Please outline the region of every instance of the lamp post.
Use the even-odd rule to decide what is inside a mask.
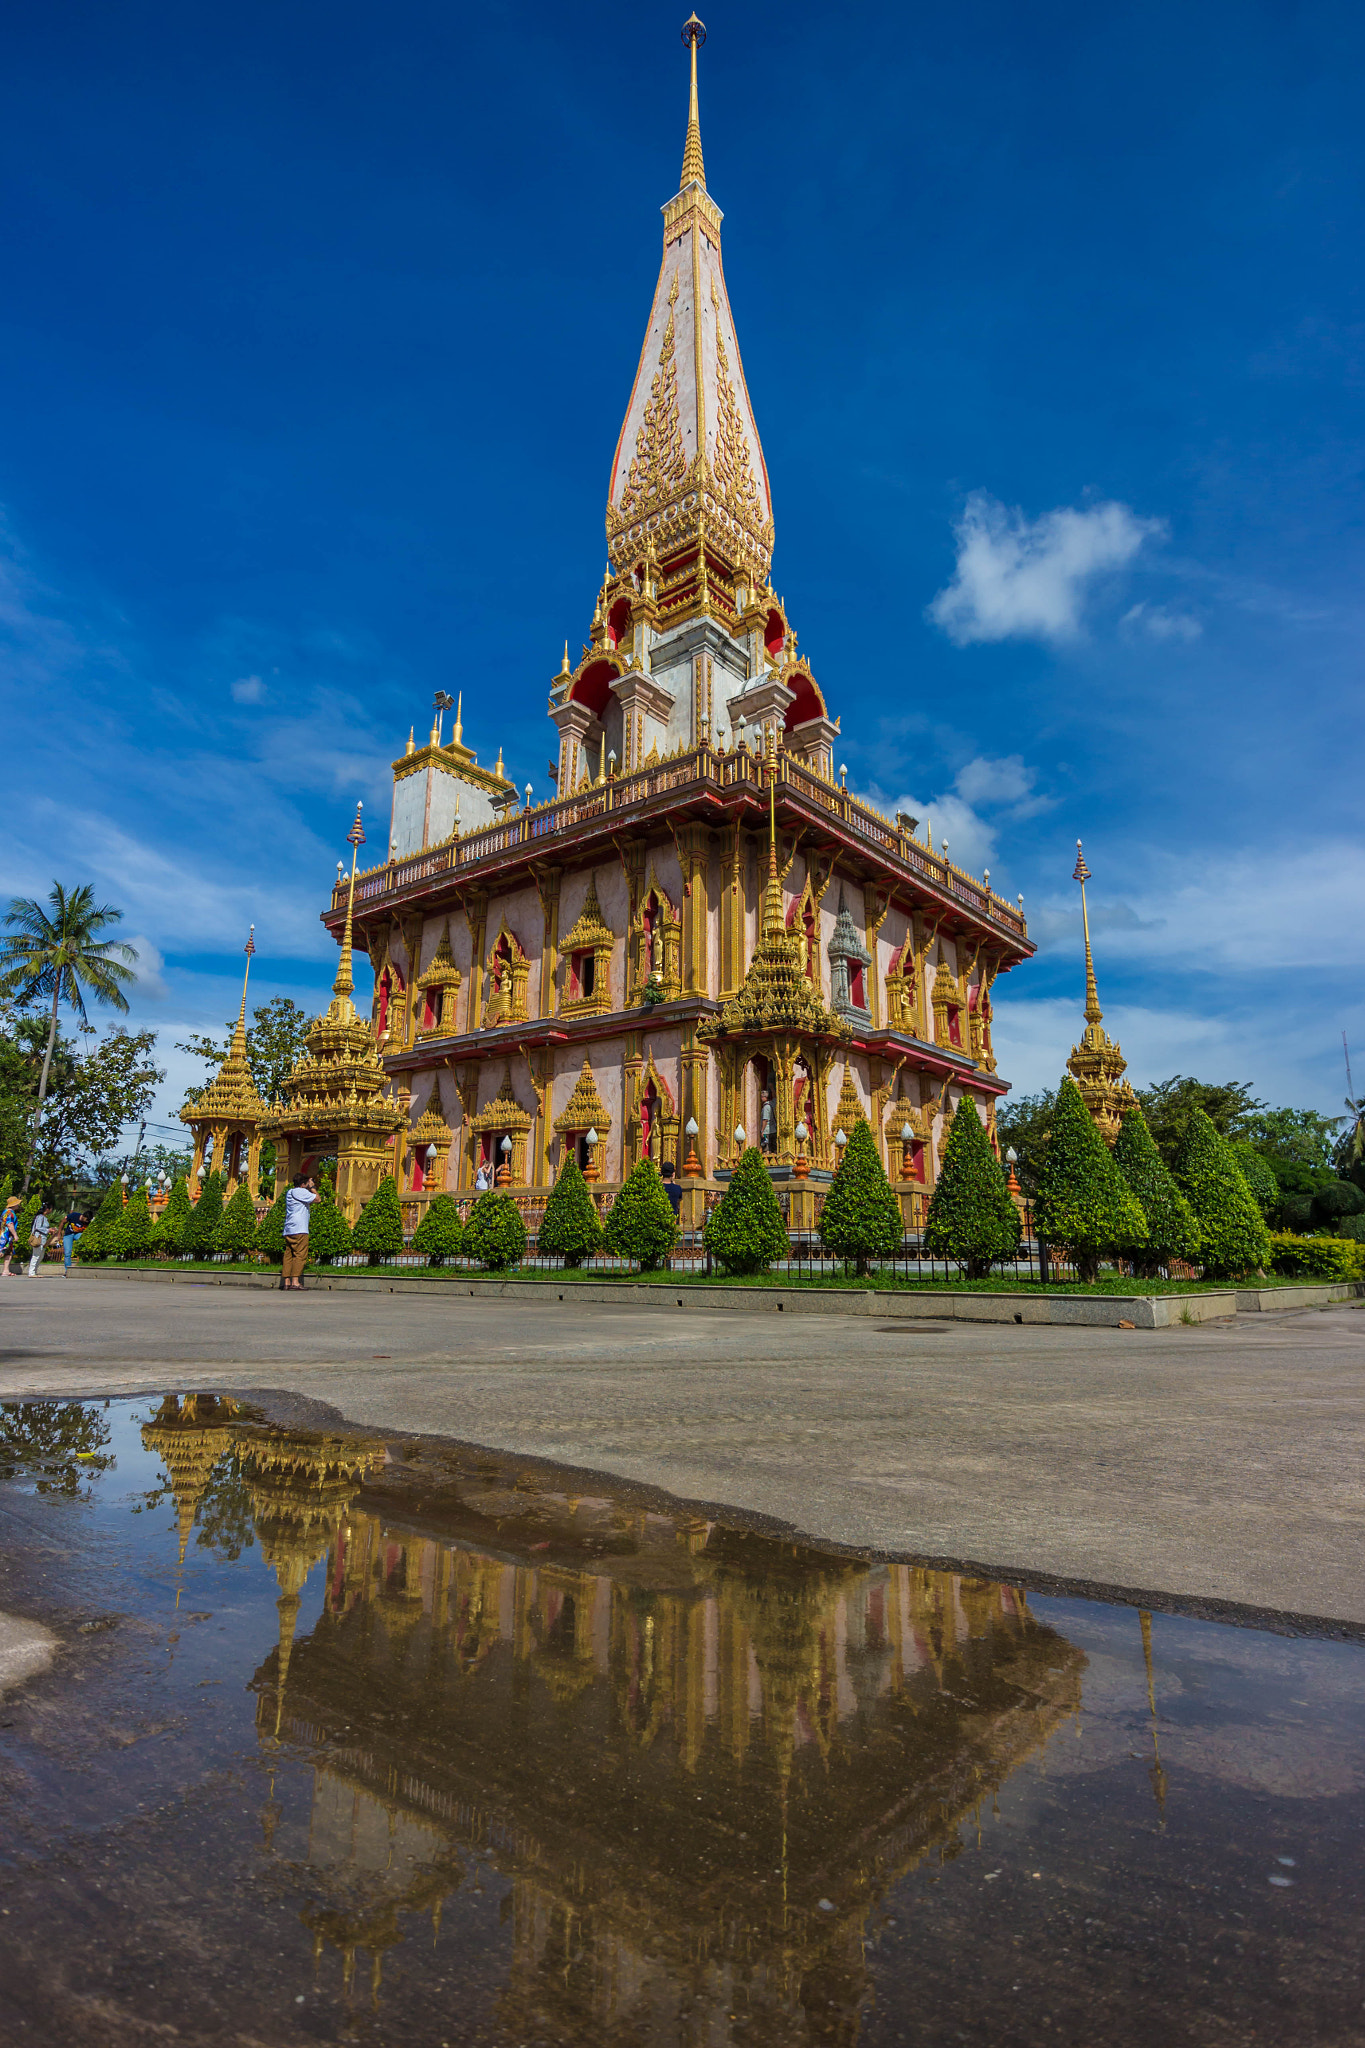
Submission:
[[[810,1135],[807,1125],[803,1119],[796,1124],[794,1135],[797,1148],[796,1157],[793,1164],[793,1178],[805,1179],[809,1173],[809,1162],[804,1151]]]
[[[847,1134],[841,1130],[836,1133],[834,1142],[841,1158],[848,1141]]]
[[[1005,1155],[1008,1168],[1007,1190],[1012,1197],[1017,1197],[1022,1193],[1016,1171],[1018,1156],[1014,1148],[1010,1146]]]
[[[903,1178],[908,1179],[913,1178],[913,1146],[915,1135],[912,1125],[907,1120],[902,1126],[900,1136],[903,1148],[902,1173]]]
[[[742,1124],[737,1124],[734,1131],[734,1138],[737,1159],[746,1144],[746,1133]]]
[[[599,1176],[597,1161],[597,1147],[600,1141],[595,1128],[589,1128],[585,1136],[585,1142],[589,1149],[587,1162],[584,1169],[584,1180],[590,1183],[595,1183]]]
[[[510,1156],[512,1149],[512,1142],[509,1136],[505,1135],[500,1142],[499,1150],[502,1154],[502,1161],[497,1172],[497,1182],[501,1185],[508,1185],[511,1179]]]
[[[695,1117],[689,1117],[684,1128],[688,1143],[688,1150],[683,1165],[683,1173],[685,1177],[696,1177],[702,1174],[702,1165],[696,1150],[696,1140],[699,1133],[699,1126]]]
[[[439,747],[442,743],[442,726],[444,710],[454,707],[455,699],[443,691],[438,690],[433,697],[433,705],[437,715],[433,741]]]

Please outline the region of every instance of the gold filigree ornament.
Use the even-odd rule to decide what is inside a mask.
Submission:
[[[578,1136],[594,1128],[603,1136],[610,1130],[612,1120],[601,1099],[589,1058],[585,1056],[582,1067],[565,1108],[553,1121],[553,1131],[562,1136]]]
[[[675,347],[674,304],[679,293],[675,277],[657,369],[636,439],[636,447],[618,509],[623,519],[654,505],[682,484],[688,469],[680,422]]]

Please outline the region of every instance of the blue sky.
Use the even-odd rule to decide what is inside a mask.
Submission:
[[[777,584],[843,730],[851,783],[887,806],[905,799],[960,861],[1024,900],[1040,955],[999,989],[1000,1068],[1023,1088],[1055,1081],[1080,1019],[1075,838],[1085,838],[1102,1000],[1138,1083],[1179,1070],[1249,1080],[1276,1102],[1338,1107],[1343,1027],[1365,1053],[1360,808],[1365,333],[1361,98],[1365,16],[1346,5],[864,6],[851,15],[794,1],[709,10],[701,108],[709,187],[724,210],[726,274],[774,490]],[[439,688],[464,690],[466,738],[547,794],[545,692],[564,640],[582,643],[602,569],[605,484],[657,274],[661,203],[677,186],[687,94],[680,7],[499,5],[72,6],[10,11],[0,105],[5,290],[0,306],[0,646],[9,712],[3,892],[89,878],[125,911],[148,968],[135,1010],[171,1040],[232,1010],[246,924],[257,923],[256,984],[319,1000],[335,957],[316,920],[358,796],[384,836],[391,761]]]

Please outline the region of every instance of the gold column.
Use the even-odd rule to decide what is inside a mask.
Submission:
[[[865,943],[872,958],[869,970],[871,985],[867,996],[874,1031],[880,1028],[881,979],[879,969],[878,934],[889,912],[891,901],[891,890],[882,891],[871,885],[865,885],[863,890]]]
[[[543,917],[542,955],[537,1016],[541,1018],[553,1016],[557,1010],[558,928],[562,872],[558,867],[548,866],[534,871]]]
[[[471,938],[470,990],[466,1028],[471,1032],[480,1026],[483,1008],[484,957],[488,900],[487,891],[470,889],[466,895],[464,907]]]
[[[643,1059],[642,1034],[638,1032],[626,1033],[623,1061],[620,1181],[624,1181],[633,1165],[637,1163],[639,1151],[639,1128],[636,1116],[642,1081]]]
[[[707,951],[709,916],[709,830],[702,825],[688,825],[676,835],[684,886],[681,977],[683,988],[689,992],[707,993],[709,981]]]
[[[933,1042],[930,1030],[926,981],[927,942],[922,914],[917,910],[912,913],[913,951],[915,978],[915,1034],[925,1043]]]
[[[420,974],[420,955],[424,921],[420,915],[409,919],[401,927],[408,965],[402,1038],[403,1045],[410,1049],[413,1044],[418,1026],[418,1005]]]
[[[720,972],[720,999],[725,1000],[734,995],[744,979],[744,869],[747,863],[747,851],[741,826],[736,822],[721,833]]]
[[[710,1050],[697,1039],[695,1022],[684,1027],[681,1054],[681,1119],[683,1127],[690,1118],[695,1118],[699,1128],[697,1140],[692,1141],[680,1132],[679,1144],[684,1158],[692,1142],[697,1144],[704,1174],[709,1173],[712,1153],[711,1135],[708,1123],[708,1087],[710,1068]],[[677,1162],[681,1172],[683,1160]]]

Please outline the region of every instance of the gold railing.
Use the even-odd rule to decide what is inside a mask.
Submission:
[[[523,810],[496,824],[450,839],[399,861],[388,861],[356,876],[356,905],[366,905],[443,874],[463,874],[496,856],[536,847],[575,828],[633,811],[673,792],[708,789],[764,788],[763,758],[745,750],[723,753],[706,744],[573,795]],[[1027,924],[1020,910],[931,850],[883,815],[783,751],[776,756],[780,787],[839,823],[869,845],[976,913],[1026,938]],[[344,908],[348,883],[334,887],[332,910]]]

